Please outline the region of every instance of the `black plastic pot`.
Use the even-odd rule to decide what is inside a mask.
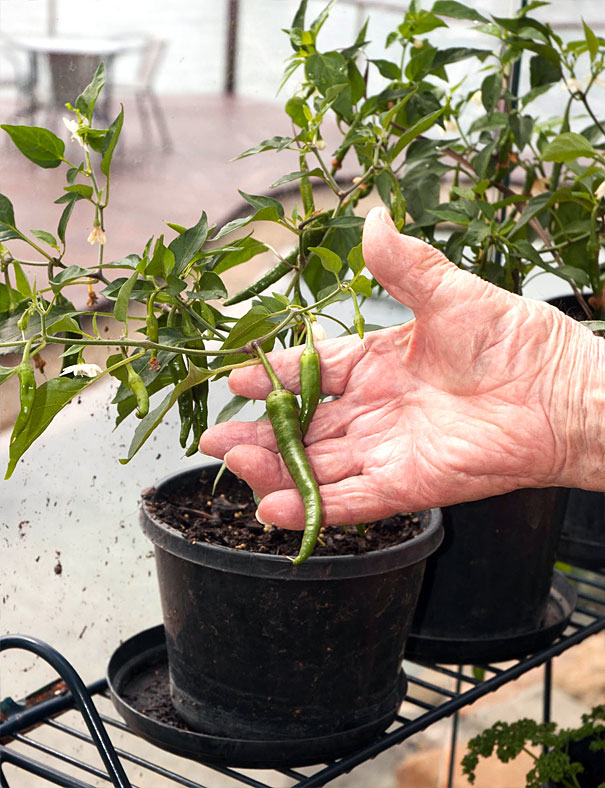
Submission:
[[[588,491],[579,489],[570,490],[561,538],[557,553],[559,559],[579,567],[595,570],[605,567],[605,493]],[[574,295],[552,298],[548,302],[576,320],[587,320]]]
[[[411,631],[406,653],[418,659],[464,663],[488,660],[495,661],[519,657],[547,644],[559,634],[572,611],[569,607],[570,596],[560,587],[554,591],[568,600],[557,609],[551,602],[555,553],[562,525],[567,493],[563,488],[527,489],[443,509],[444,539],[440,548],[427,562],[425,577]]]
[[[581,788],[598,788],[605,780],[605,752],[603,749],[597,750],[591,750],[591,743],[594,737],[588,737],[577,741],[572,741],[569,745],[568,754],[572,762],[576,762],[581,764],[583,768],[583,772],[577,776]],[[563,783],[554,783],[550,782],[548,788],[564,788]]]
[[[421,584],[426,557],[437,548],[443,535],[439,510],[422,513],[423,533],[409,542],[369,554],[333,558],[313,557],[296,568],[286,557],[250,553],[202,543],[189,543],[183,535],[155,519],[143,504],[141,527],[155,545],[157,569],[163,608],[172,700],[176,711],[193,729],[217,736],[285,742],[306,739],[304,763],[336,756],[328,742],[337,733],[350,732],[350,740],[338,742],[339,752],[356,747],[378,735],[393,720],[405,692],[405,679],[401,666],[405,642]],[[182,472],[163,481],[156,489],[162,495],[215,478],[219,465]]]

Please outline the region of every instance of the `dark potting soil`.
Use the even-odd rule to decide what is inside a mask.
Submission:
[[[123,691],[123,700],[145,716],[170,726],[184,730],[193,730],[175,712],[170,695],[169,687],[170,685],[167,662],[151,667],[135,677]]]
[[[215,473],[202,469],[195,489],[190,485],[172,488],[169,496],[161,495],[153,488],[146,490],[142,495],[149,514],[180,532],[192,543],[203,542],[256,553],[293,556],[298,553],[302,531],[261,525],[255,518],[256,505],[250,489],[245,482],[226,472],[220,479],[214,497],[211,492]],[[323,528],[314,551],[315,556],[330,556],[368,553],[408,541],[423,532],[417,515],[409,513],[394,516],[366,525],[365,534],[359,535],[355,527],[334,526]]]

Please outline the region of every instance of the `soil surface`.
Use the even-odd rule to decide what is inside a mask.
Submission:
[[[226,471],[220,479],[214,497],[212,491],[215,469],[201,469],[197,485],[172,486],[169,492],[158,493],[153,487],[142,494],[147,512],[154,518],[181,532],[191,543],[203,542],[256,553],[293,556],[298,552],[302,531],[261,525],[255,518],[256,505],[250,489],[246,483]],[[373,552],[404,542],[420,534],[423,529],[418,517],[408,512],[366,525],[364,534],[360,535],[355,527],[330,526],[322,529],[314,552],[315,556],[330,556]]]
[[[154,667],[149,668],[123,689],[123,700],[145,716],[170,726],[184,730],[193,731],[184,720],[179,717],[174,709],[170,695],[168,667],[168,663],[164,662]]]

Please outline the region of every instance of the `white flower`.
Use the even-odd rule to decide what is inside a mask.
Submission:
[[[605,198],[605,178],[600,184],[595,191],[595,197],[599,200]]]
[[[106,237],[105,233],[100,226],[96,225],[93,228],[93,229],[88,237],[88,242],[91,244],[97,243],[100,245],[106,244]]]
[[[77,377],[84,377],[93,378],[101,374],[103,370],[98,365],[94,364],[81,363],[74,365],[65,368],[60,374],[64,375],[72,373]]]
[[[482,94],[480,90],[477,90],[471,95],[470,100],[474,103],[479,106],[483,106],[482,98]]]
[[[458,126],[457,122],[455,118],[447,118],[444,122],[445,131],[451,133],[458,133]]]
[[[63,117],[62,119],[66,127],[71,133],[71,141],[78,142],[85,150],[87,146],[80,134],[80,130],[81,126],[88,126],[89,124],[87,118],[82,118],[80,122],[69,118]]]
[[[324,150],[326,148],[326,144],[324,140],[323,139],[319,139],[316,143],[316,148],[321,151],[322,150]]]
[[[324,327],[315,321],[311,325],[311,330],[314,341],[322,341],[326,339],[327,335]]]

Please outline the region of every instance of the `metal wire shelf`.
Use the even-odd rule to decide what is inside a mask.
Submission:
[[[16,703],[9,698],[2,701],[0,732],[0,788],[9,788],[6,766],[27,772],[50,783],[68,788],[89,788],[109,784],[123,788],[178,785],[188,788],[209,788],[220,773],[224,786],[239,784],[257,788],[317,788],[419,732],[536,667],[545,664],[545,714],[550,706],[550,660],[594,634],[605,629],[605,574],[571,571],[567,576],[578,584],[578,603],[567,629],[553,644],[524,659],[500,665],[482,665],[485,677],[481,679],[457,666],[405,664],[409,683],[408,692],[400,713],[389,730],[370,745],[334,762],[303,768],[286,768],[263,771],[237,769],[210,764],[202,765],[161,751],[131,733],[123,722],[117,719],[107,695],[107,682],[101,679],[86,687],[70,664],[51,647],[32,638],[9,636],[0,639],[0,649],[24,648],[35,653],[54,667],[63,679],[31,694],[26,702]]]

